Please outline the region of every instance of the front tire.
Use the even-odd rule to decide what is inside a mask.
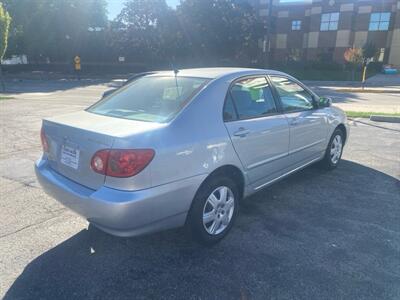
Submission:
[[[238,213],[239,201],[240,195],[236,183],[228,177],[224,176],[214,177],[209,179],[201,186],[194,199],[192,206],[188,215],[188,220],[187,224],[194,239],[204,245],[212,245],[217,243],[223,239],[228,233],[232,227]]]
[[[323,167],[329,170],[331,170],[337,167],[340,162],[343,150],[344,142],[344,134],[342,130],[338,128],[337,128],[332,135],[330,141],[326,150],[325,155],[321,163]]]

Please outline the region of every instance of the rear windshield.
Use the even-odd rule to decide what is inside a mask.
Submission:
[[[89,112],[109,116],[134,120],[154,122],[166,122],[172,119],[185,105],[194,95],[198,91],[204,86],[209,79],[201,78],[183,77],[152,76],[140,78],[90,107],[88,109]]]

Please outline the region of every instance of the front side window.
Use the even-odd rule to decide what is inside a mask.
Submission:
[[[301,20],[293,20],[292,23],[292,30],[294,31],[301,30]]]
[[[322,31],[326,31],[337,30],[338,28],[339,17],[339,13],[337,12],[335,13],[326,13],[321,15],[321,21],[320,30]]]
[[[90,107],[87,111],[103,115],[134,120],[154,122],[167,122],[177,115],[184,106],[200,88],[204,86],[210,79],[203,78],[164,76],[141,77]]]
[[[270,87],[265,77],[256,77],[254,78],[248,78],[237,81],[232,87],[230,92],[239,117],[241,119],[245,119],[250,118],[259,117],[271,114],[278,112],[277,111]]]
[[[281,100],[283,110],[286,112],[291,112],[307,110],[313,109],[313,99],[312,95],[298,84],[291,80],[284,77],[270,76],[271,80]]]
[[[369,31],[387,31],[389,28],[390,17],[390,13],[388,12],[386,13],[372,13],[370,19],[369,27]]]

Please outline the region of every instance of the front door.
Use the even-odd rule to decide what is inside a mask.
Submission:
[[[279,113],[270,87],[265,77],[248,77],[235,82],[228,93],[224,109],[224,119],[226,127],[229,133],[234,147],[248,176],[250,183],[257,185],[265,182],[272,178],[276,177],[276,173],[284,169],[287,165],[287,158],[289,150],[289,127],[287,119],[283,114]]]
[[[290,144],[289,151],[291,163],[296,164],[306,162],[320,156],[324,151],[326,146],[327,132],[328,128],[327,123],[327,116],[322,109],[316,109],[312,94],[295,81],[282,76],[270,76],[270,79],[280,99],[282,109],[289,123],[290,131]]]

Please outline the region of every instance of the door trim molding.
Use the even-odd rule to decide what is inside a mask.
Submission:
[[[247,169],[249,170],[257,167],[268,163],[279,159],[289,155],[289,153],[287,152],[269,158],[259,162],[254,163],[248,166]]]
[[[289,151],[289,154],[293,154],[295,153],[311,147],[312,147],[325,141],[327,139],[321,139],[317,141],[305,146],[300,147],[291,151]]]
[[[264,187],[289,175],[311,164],[321,159],[321,157],[318,157],[298,167],[283,174],[261,185],[254,188],[254,190],[258,190]]]

